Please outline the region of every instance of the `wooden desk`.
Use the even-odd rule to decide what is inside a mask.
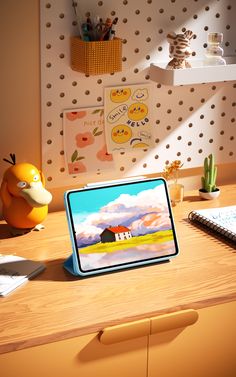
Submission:
[[[62,267],[63,261],[71,254],[71,248],[65,213],[61,212],[50,214],[45,222],[46,229],[15,238],[9,236],[8,227],[4,222],[0,222],[0,253],[14,254],[45,262],[47,268],[43,273],[8,296],[0,300],[0,369],[5,371],[4,377],[12,376],[7,372],[16,359],[24,359],[25,352],[44,348],[57,344],[65,344],[76,339],[76,352],[78,352],[78,339],[82,339],[83,355],[92,352],[89,347],[93,343],[97,333],[106,327],[157,316],[185,309],[195,309],[202,313],[207,313],[208,319],[204,327],[213,325],[212,318],[221,322],[215,324],[216,328],[222,327],[223,334],[222,347],[229,347],[231,334],[235,340],[236,323],[227,323],[236,318],[236,255],[234,247],[188,223],[187,214],[194,209],[231,205],[236,203],[236,185],[223,186],[221,196],[213,201],[203,201],[197,196],[197,192],[190,192],[186,194],[184,202],[177,205],[173,209],[180,249],[180,254],[169,262],[153,266],[114,273],[82,280],[70,276]],[[144,358],[136,355],[133,361],[137,368],[135,377],[146,371],[147,363],[143,367]],[[124,353],[124,347],[121,343],[112,347],[112,355],[120,352],[123,361],[129,353]],[[92,377],[91,372],[86,372],[91,356],[84,356],[82,375]],[[135,352],[141,352],[142,347],[147,347],[146,339],[143,346],[134,342]],[[106,359],[106,368],[109,363],[105,356],[101,356],[98,349],[99,362]],[[113,368],[116,364],[108,353]],[[207,340],[201,336],[202,347]],[[57,377],[64,374],[60,365],[61,374],[57,371]],[[235,361],[230,367],[236,370]],[[158,345],[154,340],[153,350]],[[99,367],[94,375],[99,376]],[[169,344],[169,340],[165,340],[163,344]],[[34,376],[39,376],[34,368]],[[220,371],[218,364],[215,371]],[[126,375],[124,371],[118,373]],[[25,371],[23,375],[29,377]],[[227,334],[227,325],[230,329]],[[228,377],[232,374],[223,374]],[[116,376],[113,370],[112,376]],[[107,375],[101,372],[101,376]],[[71,372],[69,376],[75,375]]]

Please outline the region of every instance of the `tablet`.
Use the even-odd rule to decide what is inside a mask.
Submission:
[[[86,276],[157,263],[178,255],[178,246],[166,181],[162,178],[154,178],[118,183],[113,183],[103,186],[92,186],[81,189],[67,191],[64,196],[66,212],[72,245],[73,272],[77,275]]]

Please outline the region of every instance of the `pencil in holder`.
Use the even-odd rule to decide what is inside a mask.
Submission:
[[[71,37],[71,68],[76,71],[84,73],[88,75],[94,75],[110,73],[118,72],[122,70],[122,39],[118,38],[115,38],[111,40],[103,41],[84,41],[77,37]]]

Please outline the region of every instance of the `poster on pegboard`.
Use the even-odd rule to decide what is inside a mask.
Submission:
[[[151,88],[150,84],[134,84],[136,85],[109,87],[110,88],[105,88],[105,96],[104,100],[105,104],[104,108],[105,130],[107,149],[109,153],[116,151],[120,151],[129,149],[138,148],[146,149],[154,146],[152,127],[152,121],[150,115],[150,92]]]
[[[84,108],[69,110],[65,110],[63,113],[63,128],[64,146],[67,170],[69,175],[74,175],[83,173],[98,172],[108,169],[114,168],[113,156],[107,152],[104,133],[104,107],[92,107],[90,108]]]

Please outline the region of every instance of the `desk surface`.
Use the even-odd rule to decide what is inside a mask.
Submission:
[[[70,276],[62,267],[63,262],[70,254],[71,248],[65,212],[51,213],[44,222],[46,229],[39,232],[32,232],[24,236],[11,238],[7,224],[0,221],[0,253],[14,254],[32,259],[43,261],[47,268],[43,273],[8,296],[0,299],[0,353],[11,351],[99,331],[104,327],[165,313],[188,308],[196,309],[236,300],[236,255],[234,247],[207,233],[191,224],[187,220],[188,213],[194,209],[232,205],[236,203],[236,185],[223,186],[221,197],[212,201],[204,201],[199,198],[196,191],[187,193],[184,202],[177,205],[173,209],[180,249],[180,254],[169,262],[152,266],[109,274],[81,280]]]

